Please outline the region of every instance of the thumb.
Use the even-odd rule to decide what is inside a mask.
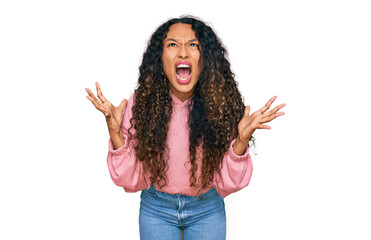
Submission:
[[[250,110],[250,106],[248,105],[245,107],[244,116],[249,116]]]
[[[128,102],[125,98],[124,101],[123,99],[119,106],[118,108],[119,108],[121,112],[123,112]]]

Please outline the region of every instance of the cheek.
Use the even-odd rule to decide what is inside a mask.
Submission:
[[[193,59],[195,60],[195,64],[197,64],[194,70],[195,70],[196,75],[198,76],[200,73],[201,66],[200,59],[200,54],[198,53],[196,54],[195,54]]]
[[[163,65],[163,69],[166,74],[170,74],[170,72],[169,72],[171,68],[171,62],[165,57],[162,58]]]
[[[200,63],[198,63],[196,67],[194,69],[195,76],[199,77],[198,76],[200,75],[201,69]]]

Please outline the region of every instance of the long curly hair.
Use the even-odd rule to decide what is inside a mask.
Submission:
[[[170,26],[176,23],[190,24],[200,44],[200,74],[192,99],[188,108],[190,112],[188,124],[190,129],[189,142],[189,155],[191,166],[190,173],[190,187],[198,187],[198,193],[207,187],[211,187],[215,172],[220,173],[223,156],[227,151],[232,140],[238,136],[238,124],[243,116],[245,107],[227,57],[227,52],[220,40],[211,28],[203,22],[193,17],[173,18],[161,25],[152,35],[149,41],[141,62],[138,84],[135,90],[135,103],[132,109],[133,113],[129,130],[130,137],[134,139],[137,160],[143,163],[144,174],[149,172],[151,183],[157,182],[160,189],[168,184],[166,173],[168,169],[165,151],[167,148],[166,141],[168,130],[168,125],[172,112],[172,101],[169,82],[164,73],[162,60],[163,44]],[[202,148],[202,166],[200,180],[201,186],[197,183],[196,174],[198,167],[196,161],[196,154],[198,147]],[[135,132],[133,137],[130,131],[134,126]]]

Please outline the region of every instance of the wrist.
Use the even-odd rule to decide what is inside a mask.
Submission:
[[[107,129],[109,130],[109,134],[112,135],[119,135],[121,133],[121,129]]]
[[[249,136],[249,137],[245,139],[241,139],[239,135],[238,135],[236,139],[236,143],[237,141],[240,145],[241,144],[248,146],[249,142],[251,138],[251,136]]]
[[[246,151],[248,146],[248,142],[246,142],[242,140],[238,137],[237,138],[233,146],[233,150],[236,155],[240,155],[240,156],[244,154],[245,154]]]
[[[113,145],[114,150],[115,150],[125,145],[125,139],[122,132],[121,131],[121,130],[117,131],[113,131],[111,132],[110,130],[109,134]]]

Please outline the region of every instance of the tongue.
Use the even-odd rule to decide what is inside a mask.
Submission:
[[[187,79],[190,74],[190,69],[188,68],[178,68],[177,71],[176,71],[180,78],[181,77],[183,79]]]

